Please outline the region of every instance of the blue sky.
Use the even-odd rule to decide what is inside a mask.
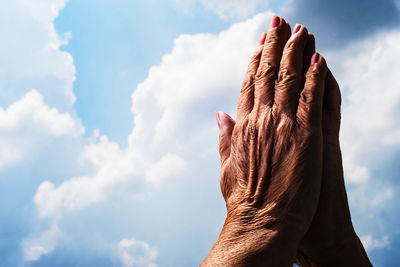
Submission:
[[[304,23],[316,36],[318,50],[323,53],[341,86],[343,97],[341,140],[347,186],[354,224],[375,266],[396,266],[399,260],[400,236],[398,203],[400,190],[398,161],[400,150],[400,132],[399,119],[400,89],[397,81],[400,71],[398,66],[400,34],[399,1],[322,1],[310,0],[266,1],[162,0],[136,1],[21,0],[17,1],[0,1],[0,30],[2,34],[0,49],[0,221],[0,266],[194,266],[200,263],[217,237],[225,215],[225,207],[219,188],[219,162],[217,150],[218,131],[213,111],[223,110],[233,115],[244,70],[260,35],[266,28],[273,13],[282,14],[291,24]]]

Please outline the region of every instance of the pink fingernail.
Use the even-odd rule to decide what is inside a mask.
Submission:
[[[275,15],[272,19],[271,23],[270,28],[274,28],[278,26],[280,23],[280,17],[276,16]]]
[[[259,45],[263,45],[265,41],[266,37],[266,33],[264,32],[261,37],[259,43]]]
[[[300,24],[296,24],[295,28],[294,29],[292,34],[294,34],[300,30],[301,26]]]
[[[221,121],[219,112],[215,112],[217,122],[219,129],[221,126]]]
[[[314,53],[311,59],[311,64],[314,64],[318,62],[320,56],[319,53]]]

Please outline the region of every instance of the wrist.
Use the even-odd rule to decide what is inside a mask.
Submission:
[[[297,237],[297,229],[284,226],[288,229],[276,229],[277,222],[264,223],[262,227],[257,226],[250,224],[239,223],[234,220],[227,219],[217,241],[204,261],[201,266],[292,266],[295,258],[297,248],[299,241]]]

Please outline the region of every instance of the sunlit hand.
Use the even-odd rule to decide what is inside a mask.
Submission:
[[[327,69],[325,61],[318,53],[312,56],[313,44],[310,48],[309,35],[305,26],[297,25],[291,35],[290,27],[282,18],[274,17],[267,35],[251,60],[242,88],[238,106],[236,122],[223,112],[217,112],[220,129],[221,185],[227,208],[227,217],[221,235],[203,264],[213,266],[255,266],[269,264],[273,266],[291,266],[294,260],[298,244],[309,228],[317,207],[320,193],[322,169],[322,105]]]

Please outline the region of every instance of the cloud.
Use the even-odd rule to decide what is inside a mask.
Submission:
[[[25,156],[36,152],[46,138],[55,138],[65,136],[77,137],[84,133],[84,129],[79,120],[66,113],[60,113],[56,108],[51,108],[44,103],[43,96],[39,94],[36,90],[31,90],[19,100],[9,106],[5,109],[0,106],[0,168],[20,160]]]
[[[0,1],[0,31],[4,37],[0,45],[0,87],[3,92],[0,97],[0,105],[8,105],[16,101],[28,92],[31,88],[35,88],[45,99],[46,103],[63,111],[72,111],[72,105],[75,100],[72,86],[75,79],[75,69],[72,56],[68,53],[60,50],[61,46],[66,45],[70,37],[69,33],[62,37],[55,31],[53,21],[68,0],[57,0],[31,1],[18,0],[14,1]]]
[[[0,246],[10,253],[4,252],[0,261],[0,265],[18,265],[18,261],[23,259],[33,261],[52,251],[57,243],[61,232],[55,223],[50,229],[37,233],[33,231],[21,244],[23,237],[32,229],[43,229],[35,224],[35,217],[32,212],[32,198],[36,187],[46,177],[54,177],[52,181],[63,179],[63,175],[70,176],[77,168],[81,172],[87,171],[85,166],[78,164],[77,159],[84,143],[83,135],[85,130],[79,119],[75,115],[73,105],[75,98],[73,91],[73,83],[75,79],[75,69],[72,56],[60,48],[67,43],[71,36],[68,32],[62,36],[56,32],[53,21],[68,0],[51,0],[35,1],[17,0],[15,1],[0,1],[0,30],[2,37],[0,44],[0,165],[2,187],[1,200],[5,204],[0,207],[0,213],[3,214],[1,228],[10,237],[0,240]],[[10,229],[3,226],[12,225]]]
[[[136,240],[135,238],[129,239],[125,238],[118,243],[118,253],[124,267],[154,267],[158,266],[154,263],[158,255],[158,251],[145,242]]]
[[[79,120],[73,116],[74,112],[72,105],[75,100],[72,85],[75,79],[75,70],[72,57],[69,53],[60,50],[61,46],[67,44],[70,34],[61,37],[55,30],[53,20],[57,17],[59,12],[66,4],[68,0],[56,0],[32,1],[16,0],[16,1],[0,1],[0,31],[4,37],[0,45],[0,88],[2,92],[0,96],[0,168],[25,160],[32,156],[49,143],[58,138],[63,138],[67,136],[74,138],[78,137],[84,133],[84,129]]]
[[[149,182],[156,185],[160,184],[162,181],[169,177],[174,173],[178,173],[185,169],[186,167],[186,162],[181,158],[175,154],[166,154],[165,156],[153,165],[153,167],[146,172],[146,177],[148,181]]]
[[[342,51],[327,54],[328,60],[333,67],[343,90],[342,129],[341,137],[347,178],[349,182],[359,183],[369,180],[370,174],[366,164],[373,164],[372,157],[377,153],[381,153],[386,150],[400,149],[393,138],[400,130],[397,117],[400,101],[400,91],[398,87],[397,78],[400,74],[400,69],[395,67],[398,64],[396,58],[400,57],[400,52],[397,45],[400,40],[400,31],[391,31],[390,32],[373,35],[368,39],[355,43]],[[388,137],[392,137],[391,146],[387,146]]]
[[[394,0],[383,0],[379,1],[371,0],[365,0],[361,1],[355,0],[342,0],[336,1],[322,0],[290,0],[282,7],[281,14],[292,23],[300,23],[306,25],[310,31],[314,33],[317,39],[318,48],[341,48],[353,41],[367,36],[375,32],[385,29],[397,27],[399,20],[399,10]]]
[[[49,181],[45,181],[41,183],[34,198],[34,202],[38,209],[41,217],[45,217],[58,218],[65,211],[85,208],[88,204],[97,202],[104,199],[106,189],[114,184],[126,179],[129,174],[133,172],[134,161],[131,157],[127,156],[125,152],[121,150],[117,144],[108,140],[107,137],[102,136],[98,143],[89,145],[84,148],[84,153],[81,160],[87,160],[91,162],[97,170],[97,174],[93,177],[87,176],[82,176],[74,177],[63,182],[57,187]]]
[[[55,136],[69,135],[78,136],[84,133],[84,129],[79,120],[72,118],[70,114],[66,113],[60,113],[57,109],[48,107],[43,101],[43,97],[35,90],[30,90],[23,98],[9,106],[5,111],[1,106],[0,109],[0,131],[4,133],[7,132],[13,132],[20,131],[26,127],[31,127],[33,131],[36,129]],[[33,124],[35,126],[29,126]]]
[[[56,224],[53,224],[51,228],[43,232],[37,237],[30,238],[26,239],[22,242],[22,246],[24,253],[24,257],[26,261],[34,261],[38,260],[41,256],[49,253],[55,249],[57,242],[63,235]]]

